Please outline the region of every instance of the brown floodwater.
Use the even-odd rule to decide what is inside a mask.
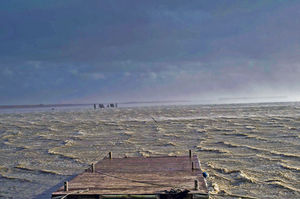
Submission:
[[[268,104],[197,105],[174,106],[138,107],[111,109],[91,109],[59,110],[0,113],[0,198],[50,198],[50,193],[65,180],[76,174],[84,171],[90,164],[103,158],[110,150],[116,157],[134,156],[186,155],[190,148],[199,156],[203,169],[210,175],[207,179],[212,198],[300,198],[300,103],[270,103]]]

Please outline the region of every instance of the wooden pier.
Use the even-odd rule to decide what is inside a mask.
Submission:
[[[52,199],[56,198],[75,199],[88,198],[92,199],[113,198],[154,198],[158,199],[181,198],[187,199],[198,198],[209,198],[207,185],[202,171],[200,167],[200,163],[196,155],[180,156],[145,157],[112,158],[110,153],[108,158],[106,158],[93,165],[84,172],[80,174],[60,188],[56,192],[52,193]]]

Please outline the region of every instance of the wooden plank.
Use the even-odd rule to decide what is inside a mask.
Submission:
[[[196,155],[191,157],[187,156],[174,156],[152,157],[137,157],[119,158],[103,159],[94,165],[94,173],[92,167],[77,176],[68,183],[68,190],[64,192],[64,185],[52,194],[53,197],[66,194],[75,195],[116,195],[152,195],[166,193],[163,191],[173,189],[190,190],[189,194],[193,194],[208,195],[208,191],[205,179],[203,177],[199,161]],[[197,180],[197,184],[198,190],[195,190],[195,180]]]

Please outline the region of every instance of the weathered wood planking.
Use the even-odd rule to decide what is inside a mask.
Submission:
[[[80,196],[81,195],[99,195],[97,196],[106,195],[156,195],[172,188],[178,189],[179,188],[183,190],[186,189],[190,191],[189,194],[199,194],[204,196],[208,196],[208,191],[206,183],[201,171],[199,161],[196,155],[192,156],[174,156],[152,157],[136,157],[104,159],[95,164],[94,169],[94,173],[92,168],[87,169],[84,173],[78,175],[68,183],[68,191],[64,191],[64,185],[51,195],[53,196],[51,197],[62,196],[67,194]],[[195,189],[195,180],[198,180],[198,190]]]

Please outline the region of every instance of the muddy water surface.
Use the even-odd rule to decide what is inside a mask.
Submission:
[[[209,173],[208,183],[210,187],[211,198],[300,198],[300,103],[273,103],[271,104],[214,105],[142,107],[94,110],[85,109],[75,110],[27,112],[0,113],[0,198],[22,198],[49,197],[49,188],[53,187],[73,175],[81,172],[93,162],[100,160],[110,151],[117,157],[132,156],[186,155],[188,149],[192,149],[199,157],[204,170]]]

